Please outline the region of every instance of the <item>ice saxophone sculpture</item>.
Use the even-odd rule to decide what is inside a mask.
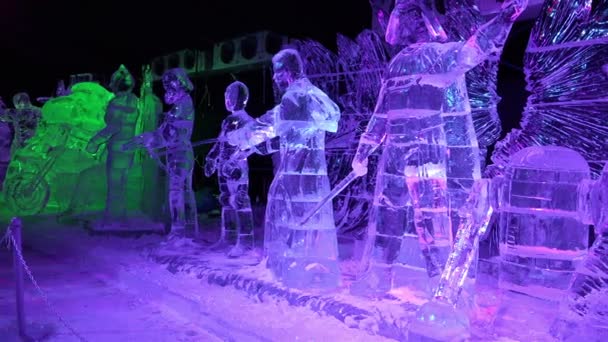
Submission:
[[[339,107],[324,93],[307,79],[303,71],[303,65],[299,52],[286,48],[273,57],[273,81],[283,93],[279,105],[245,129],[228,136],[230,143],[245,149],[254,147],[261,153],[276,151],[276,146],[271,145],[279,139],[280,163],[269,190],[266,212],[264,249],[268,266],[287,286],[303,288],[311,287],[334,288],[339,284],[340,274],[338,263],[337,238],[331,202],[323,208],[304,225],[299,224],[307,213],[314,208],[315,204],[330,192],[325,155],[325,132],[336,132],[340,115]]]
[[[483,238],[491,221],[495,219],[499,223],[501,248],[499,288],[513,290],[533,296],[553,300],[562,297],[575,269],[582,261],[586,254],[588,234],[587,225],[584,221],[587,214],[586,205],[580,206],[587,193],[581,193],[582,186],[589,184],[590,170],[586,161],[575,151],[560,147],[528,147],[513,155],[503,176],[478,181],[466,204],[460,211],[460,224],[454,250],[450,255],[432,300],[420,308],[410,329],[410,336],[429,335],[436,337],[440,334],[452,336],[465,335],[468,330],[468,317],[455,307],[478,246],[479,239]]]
[[[249,89],[241,82],[234,82],[227,87],[225,94],[225,107],[231,114],[222,122],[221,131],[218,137],[218,141],[212,148],[206,158],[204,169],[205,174],[208,178],[217,171],[220,191],[220,203],[222,207],[221,218],[221,235],[220,240],[215,246],[222,247],[226,244],[232,246],[228,252],[228,257],[239,257],[246,251],[253,248],[253,219],[250,200],[248,193],[249,177],[247,158],[250,153],[248,150],[243,151],[237,146],[229,144],[225,137],[230,133],[243,128],[254,121],[245,110],[249,95]]]
[[[392,280],[392,265],[398,257],[408,220],[406,206],[411,205],[414,209],[414,221],[416,233],[428,277],[434,277],[439,275],[452,245],[452,235],[448,210],[446,175],[448,166],[461,165],[458,173],[465,183],[479,177],[479,155],[466,88],[465,73],[502,48],[513,22],[525,7],[526,1],[507,1],[502,12],[477,30],[475,34],[465,42],[444,42],[446,37],[431,3],[406,0],[397,0],[390,19],[385,39],[392,44],[408,44],[390,63],[385,74],[376,108],[365,132],[362,136],[352,166],[360,174],[367,173],[367,158],[384,142],[377,178],[374,205],[374,218],[368,227],[368,237],[362,262],[364,275],[352,288],[355,292],[360,289],[383,292],[390,289]],[[416,261],[404,260],[411,266],[415,266]],[[452,145],[462,146],[452,152]]]
[[[107,154],[106,165],[107,187],[106,204],[103,218],[100,229],[108,229],[114,224],[127,224],[127,184],[129,172],[133,165],[134,153],[130,151],[122,151],[122,145],[134,137],[138,115],[138,99],[132,92],[134,85],[134,79],[125,66],[121,65],[111,78],[110,87],[115,96],[108,104],[104,120],[106,125],[103,129],[90,139],[86,147],[86,151],[92,154],[96,154],[102,144],[106,144]]]
[[[194,116],[194,109],[192,99],[189,94],[193,89],[193,85],[184,70],[180,68],[175,68],[166,71],[163,75],[162,80],[165,91],[164,101],[173,107],[165,115],[165,119],[157,130],[144,133],[134,138],[123,146],[123,149],[128,151],[138,148],[146,148],[152,157],[158,158],[154,149],[166,148],[166,165],[159,162],[169,175],[169,203],[170,209],[171,231],[174,232],[183,230],[187,224],[193,225],[196,230],[198,226],[194,194],[192,190],[192,172],[194,164],[193,152],[190,140],[193,128]],[[188,206],[188,213],[185,212]]]
[[[562,301],[559,318],[551,329],[554,336],[567,341],[591,341],[601,336],[608,336],[608,289],[608,164],[605,164],[599,179],[595,181],[582,182],[578,194],[579,204],[584,211],[583,216],[586,224],[593,224],[595,228],[595,240],[586,258],[577,269],[571,282],[566,295]]]

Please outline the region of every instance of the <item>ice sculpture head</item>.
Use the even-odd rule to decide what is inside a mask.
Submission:
[[[131,92],[133,90],[135,81],[133,77],[125,66],[121,64],[118,70],[112,75],[109,87],[115,93]]]
[[[185,70],[181,68],[168,69],[163,75],[162,80],[165,91],[164,99],[166,104],[173,104],[178,102],[183,97],[188,95],[189,92],[193,90],[194,87],[189,78]]]
[[[24,109],[31,106],[31,104],[29,96],[27,93],[21,92],[23,93],[17,93],[17,94],[13,96],[13,104],[16,110],[17,109]]]
[[[447,40],[447,35],[440,23],[434,4],[434,0],[396,0],[395,6],[392,11],[386,32],[385,38],[388,43],[392,45],[407,45],[417,43],[436,41],[442,42]]]
[[[296,80],[305,76],[304,71],[304,64],[298,51],[293,49],[285,49],[278,52],[272,59],[273,69],[273,79],[278,88],[283,91],[292,83]]]
[[[246,85],[241,82],[237,81],[232,83],[226,88],[225,95],[225,106],[228,111],[233,112],[245,109],[246,105],[249,98],[249,91]]]

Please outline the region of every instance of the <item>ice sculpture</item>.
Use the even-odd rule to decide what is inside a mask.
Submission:
[[[109,86],[115,96],[109,103],[106,111],[105,120],[106,126],[93,137],[86,146],[86,151],[92,154],[96,154],[102,144],[106,144],[107,155],[106,164],[106,180],[107,184],[106,205],[103,218],[98,229],[112,229],[114,224],[127,225],[127,184],[129,172],[133,165],[134,153],[122,150],[122,145],[134,137],[137,119],[139,114],[138,109],[138,99],[132,92],[135,80],[123,64],[113,75]]]
[[[471,116],[471,110],[467,94],[465,73],[483,62],[492,54],[500,51],[513,22],[525,7],[527,2],[518,0],[506,2],[500,14],[482,26],[466,42],[445,42],[447,37],[438,21],[432,2],[421,5],[416,1],[398,0],[392,12],[386,36],[387,41],[392,44],[403,43],[411,44],[394,57],[386,72],[376,109],[361,140],[352,166],[354,171],[362,175],[367,172],[367,157],[384,142],[383,152],[378,170],[374,203],[374,219],[370,222],[363,264],[365,275],[351,288],[355,291],[386,292],[391,286],[393,275],[392,265],[406,240],[407,206],[413,206],[416,231],[428,277],[438,276],[452,245],[452,234],[448,212],[447,172],[464,194],[480,176],[479,151]],[[403,260],[411,266],[416,266],[416,261]],[[449,191],[456,192],[452,186]],[[376,254],[372,255],[376,246]]]
[[[310,83],[303,70],[303,64],[298,51],[286,48],[273,57],[273,80],[283,94],[279,105],[258,119],[249,127],[227,136],[232,145],[241,145],[241,149],[254,148],[263,154],[277,149],[272,143],[280,142],[280,165],[270,187],[266,209],[264,250],[267,257],[267,265],[286,286],[303,288],[310,287],[335,288],[339,283],[340,275],[338,264],[337,240],[332,207],[329,203],[305,225],[299,225],[305,214],[330,191],[325,154],[325,133],[337,131],[340,112],[338,107],[325,93]]]
[[[13,98],[14,109],[6,109],[2,112],[0,112],[0,121],[11,124],[13,128],[13,141],[11,147],[12,153],[17,149],[23,148],[30,138],[34,136],[37,127],[42,115],[41,109],[31,104],[29,96],[27,93],[17,93]]]
[[[501,124],[497,109],[500,98],[496,92],[498,67],[502,48],[489,56],[486,60],[466,73],[467,92],[471,106],[471,113],[480,151],[480,160],[483,173],[488,148],[499,139],[501,131]],[[442,25],[451,41],[465,41],[480,27],[487,21],[480,13],[476,0],[445,0],[446,13],[442,18]],[[455,188],[454,194],[449,194],[452,202],[457,201],[458,205],[452,205],[452,208],[461,206],[469,195],[463,191],[459,191],[458,176],[452,177],[450,168],[447,175],[448,181],[448,190]],[[453,210],[452,215],[452,226],[456,227],[457,210]]]
[[[106,125],[103,120],[107,104],[115,95],[98,84],[87,81],[71,86],[71,95],[49,99],[42,107],[42,119],[36,130],[35,134],[28,142],[24,148],[18,149],[12,157],[5,181],[5,198],[12,213],[19,215],[33,215],[43,212],[48,214],[61,212],[66,210],[75,193],[75,184],[84,170],[105,163],[104,154],[93,156],[83,150],[91,138]],[[95,199],[95,210],[102,209],[105,196],[102,189],[99,193],[87,194]],[[91,181],[99,183],[98,172]]]
[[[3,185],[6,175],[11,156],[11,149],[12,131],[9,123],[0,121],[0,190],[2,190]],[[1,97],[0,98],[0,117],[3,116],[6,109],[6,106]]]
[[[467,274],[470,269],[480,238],[487,234],[491,219],[496,219],[500,227],[501,257],[499,286],[503,289],[515,291],[537,297],[554,300],[562,297],[576,268],[587,254],[588,230],[585,220],[588,205],[580,206],[588,196],[579,192],[590,182],[590,171],[587,162],[575,151],[566,148],[552,147],[530,147],[522,150],[512,156],[504,177],[478,181],[465,206],[461,210],[461,221],[454,249],[449,258],[432,301],[420,309],[410,331],[411,335],[434,335],[439,333],[436,325],[441,324],[442,319],[450,323],[444,328],[457,336],[468,331],[468,317],[462,312],[455,308]],[[429,319],[435,313],[435,322]]]
[[[138,148],[146,148],[152,157],[158,158],[154,149],[166,148],[166,165],[160,164],[167,172],[169,176],[169,199],[171,226],[171,233],[183,231],[187,225],[192,225],[197,232],[198,223],[194,193],[192,189],[192,173],[194,165],[194,159],[192,146],[190,141],[194,122],[194,108],[192,99],[189,94],[194,88],[184,69],[178,68],[166,70],[163,75],[162,80],[165,91],[164,101],[173,107],[165,115],[164,121],[157,130],[139,135],[123,145],[123,150],[128,151]]]
[[[488,175],[500,174],[512,154],[528,146],[539,146],[554,145],[568,147],[580,153],[589,162],[593,175],[598,175],[608,157],[608,150],[605,145],[608,134],[608,102],[606,98],[608,78],[601,68],[608,62],[608,2],[587,0],[545,0],[544,8],[531,33],[524,58],[524,67],[529,95],[521,122],[521,129],[514,129],[502,140],[497,143],[491,158],[494,164],[488,171]]]
[[[578,198],[584,212],[582,215],[586,222],[595,226],[595,240],[586,258],[576,271],[567,293],[561,304],[560,316],[551,332],[558,338],[568,341],[591,341],[598,338],[608,336],[608,185],[608,164],[605,164],[599,180],[592,182],[583,182],[579,188]]]
[[[233,247],[228,251],[228,257],[240,257],[245,251],[253,248],[253,219],[250,199],[248,193],[249,175],[247,159],[250,150],[243,151],[237,146],[230,145],[226,140],[226,136],[231,132],[241,129],[254,121],[245,110],[249,95],[249,91],[245,84],[237,81],[228,86],[225,93],[225,107],[231,113],[222,123],[222,127],[217,142],[207,155],[204,171],[207,178],[217,171],[220,191],[220,203],[222,207],[221,216],[221,235],[220,240],[216,246],[223,247],[227,244]]]
[[[162,206],[166,203],[167,184],[165,176],[159,168],[155,159],[144,150],[136,151],[136,161],[135,165],[140,168],[143,191],[140,191],[141,205],[141,209],[145,214],[156,222],[161,222],[165,219],[166,213]],[[142,83],[140,87],[139,101],[138,105],[140,113],[137,124],[136,133],[138,135],[144,132],[155,130],[159,125],[163,111],[162,101],[155,95],[152,87],[153,77],[150,65],[146,65],[142,67]]]

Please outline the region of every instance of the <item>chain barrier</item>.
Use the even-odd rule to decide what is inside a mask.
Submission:
[[[63,325],[67,329],[76,337],[82,342],[87,342],[87,340],[78,333],[77,333],[75,329],[71,327],[63,317],[62,317],[51,303],[46,294],[41,288],[38,284],[33,275],[30,269],[24,259],[20,249],[17,245],[11,233],[11,227],[10,224],[2,240],[0,240],[0,244],[5,240],[7,240],[7,247],[10,251],[11,244],[12,244],[22,266],[29,278],[32,283],[36,289],[39,295],[43,300],[48,308],[58,319]]]

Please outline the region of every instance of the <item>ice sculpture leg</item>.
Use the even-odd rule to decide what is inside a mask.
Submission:
[[[235,209],[232,205],[230,186],[225,175],[221,174],[218,178],[220,193],[219,200],[221,207],[221,230],[220,243],[222,244],[226,243],[231,244],[236,240],[237,231],[238,227],[237,216]]]
[[[352,289],[355,293],[361,291],[360,286],[376,288],[374,292],[382,292],[391,289],[392,279],[391,266],[401,254],[406,255],[399,260],[407,267],[425,270],[430,278],[438,275],[450,251],[452,238],[447,210],[446,175],[445,171],[446,149],[442,118],[439,114],[435,116],[402,118],[397,121],[389,134],[380,162],[376,184],[373,215],[370,223],[367,246],[363,262],[365,266],[368,262],[367,258],[371,258],[371,274],[364,275],[360,283],[355,283]],[[412,239],[417,240],[417,252],[401,251]],[[407,226],[412,220],[412,211],[415,230],[409,232]],[[415,127],[421,129],[416,131],[399,130],[400,127]],[[413,141],[404,145],[402,141]],[[370,252],[370,247],[376,250]],[[375,248],[369,245],[373,243]]]
[[[104,213],[104,225],[109,225],[113,222],[126,222],[127,216],[127,185],[129,172],[132,166],[134,158],[134,153],[130,152],[114,151],[115,147],[109,146],[106,164],[107,186],[106,207]]]
[[[220,240],[216,246],[219,248],[224,248],[226,244],[233,247],[228,251],[228,257],[239,257],[248,250],[253,249],[253,218],[250,201],[248,193],[248,171],[247,160],[245,159],[236,162],[228,162],[224,164],[220,171],[220,176],[218,177],[220,189],[220,203],[222,206],[222,228]]]
[[[181,158],[175,158],[178,160],[170,160],[168,165],[169,175],[169,197],[170,211],[172,226],[172,232],[183,230],[189,222],[196,224],[196,218],[193,223],[192,218],[187,216],[186,209],[186,205],[192,207],[191,190],[192,170],[193,164]],[[196,207],[194,204],[194,214],[196,217]],[[169,156],[171,159],[173,156]]]

